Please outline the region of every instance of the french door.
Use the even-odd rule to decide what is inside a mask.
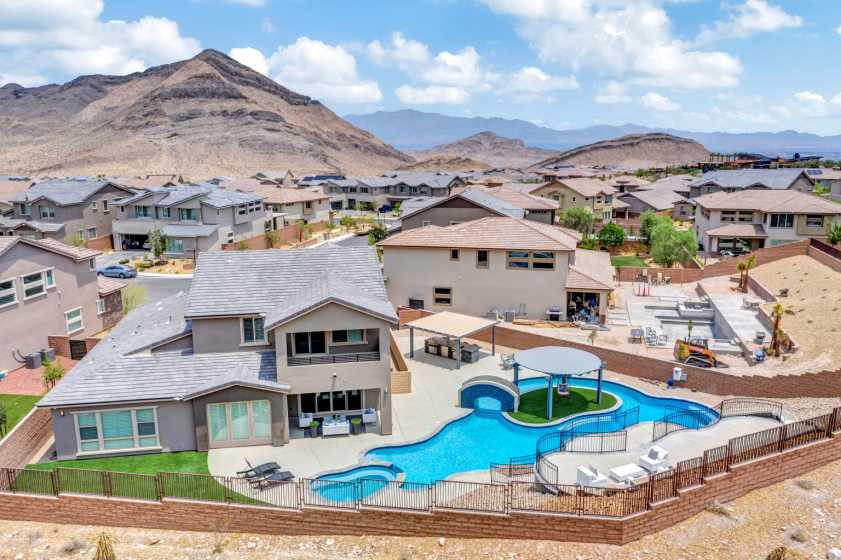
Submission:
[[[208,404],[207,409],[209,436],[209,447],[213,448],[268,444],[271,443],[271,408],[269,400],[256,400],[254,401],[245,401]]]

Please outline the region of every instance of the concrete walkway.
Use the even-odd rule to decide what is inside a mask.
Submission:
[[[670,452],[667,461],[672,468],[680,461],[701,456],[705,450],[726,444],[730,439],[743,435],[775,427],[782,424],[772,419],[755,417],[731,417],[722,420],[711,427],[699,430],[685,430],[673,433],[657,441],[656,444]],[[647,452],[652,445],[652,423],[648,422],[631,427],[628,431],[627,451],[618,453],[595,454],[591,453],[555,453],[548,456],[549,460],[558,467],[559,484],[576,484],[577,466],[592,465],[608,477],[610,469],[629,463],[639,464],[639,458]]]

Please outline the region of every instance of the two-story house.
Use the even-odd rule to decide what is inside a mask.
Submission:
[[[571,230],[528,220],[506,217],[486,217],[446,227],[432,225],[413,229],[391,236],[377,244],[383,252],[383,268],[390,299],[394,304],[425,308],[434,311],[449,310],[477,316],[492,314],[538,319],[570,317],[584,309],[598,317],[606,317],[609,295],[613,288],[613,270],[607,253],[576,249],[581,235]]]
[[[574,207],[581,207],[589,209],[593,213],[595,221],[606,223],[612,220],[614,195],[617,191],[610,183],[596,178],[584,177],[573,177],[555,180],[545,183],[518,183],[506,184],[500,187],[504,190],[513,190],[553,200],[559,203],[559,212]]]
[[[522,218],[548,224],[553,224],[558,205],[556,202],[522,193],[472,186],[447,197],[430,198],[422,197],[407,200],[401,206],[401,221],[403,231],[430,225],[446,226],[491,216]]]
[[[716,192],[733,192],[751,189],[772,190],[793,190],[801,192],[811,192],[814,187],[814,181],[805,169],[791,168],[780,168],[776,169],[752,169],[722,170],[706,172],[689,184],[689,197],[694,198]]]
[[[48,347],[48,336],[67,337],[68,341],[81,341],[84,348],[84,339],[114,325],[122,317],[122,301],[120,291],[125,284],[115,280],[96,277],[95,257],[101,252],[81,247],[73,247],[51,239],[36,240],[15,236],[0,237],[0,321],[3,325],[0,340],[0,370],[12,369],[20,365],[12,355],[26,355]]]
[[[145,248],[150,231],[159,230],[168,238],[166,253],[175,256],[194,257],[198,252],[221,249],[222,245],[262,235],[266,228],[267,215],[261,197],[255,194],[227,190],[205,182],[200,185],[180,185],[172,187],[151,188],[118,201],[113,231],[115,247],[125,250]]]
[[[253,194],[262,198],[267,212],[267,217],[271,222],[271,229],[278,229],[302,221],[309,223],[316,223],[329,221],[331,217],[330,196],[318,187],[302,188],[282,187],[271,185],[247,183],[242,181],[221,184],[225,188]]]
[[[42,181],[35,183],[25,190],[9,198],[15,212],[0,224],[0,232],[15,235],[22,235],[32,238],[52,238],[67,241],[80,239],[89,247],[97,249],[111,249],[112,224],[115,218],[113,209],[116,199],[135,194],[133,190],[111,181],[83,178]]]
[[[750,189],[736,192],[717,192],[694,198],[696,235],[702,248],[710,252],[731,251],[739,253],[813,237],[821,238],[826,236],[830,227],[841,219],[841,205],[817,196],[793,190],[763,190]]]
[[[324,187],[326,194],[330,195],[332,209],[371,210],[376,211],[384,206],[389,207],[413,198],[424,197],[443,198],[451,195],[454,189],[466,185],[460,176],[447,173],[420,173],[394,172],[380,176],[360,176],[329,180]]]
[[[208,252],[200,254],[189,292],[141,307],[126,316],[37,406],[51,410],[57,455],[61,459],[128,453],[194,450],[255,445],[282,445],[299,434],[300,418],[371,414],[378,418],[365,429],[391,434],[391,385],[390,328],[398,322],[394,308],[388,301],[375,249],[368,247],[355,248],[324,246],[312,249]]]

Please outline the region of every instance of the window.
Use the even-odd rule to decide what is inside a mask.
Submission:
[[[156,417],[156,410],[152,408],[139,408],[75,413],[79,447],[81,453],[140,448],[159,447]]]
[[[17,302],[17,298],[14,279],[0,280],[0,308],[16,304]]]
[[[97,236],[97,231],[96,227],[89,227],[87,231],[88,239],[95,239]]]
[[[459,260],[460,256],[460,252],[459,249],[450,249],[450,260]]]
[[[150,207],[148,206],[135,206],[135,218],[147,218],[151,216]]]
[[[305,208],[307,209],[311,209],[312,207],[312,202],[310,201],[306,201],[305,204]]]
[[[91,209],[94,211],[96,211],[98,208],[97,201],[92,201],[91,205]]]
[[[159,209],[160,215],[162,218],[171,218],[171,208],[167,207],[165,208],[161,208]]]
[[[508,268],[529,268],[529,252],[525,251],[508,251]]]
[[[365,329],[349,329],[347,330],[335,330],[331,332],[331,340],[333,345],[348,345],[365,343],[366,339]]]
[[[489,268],[489,254],[488,250],[477,250],[477,259],[476,264],[477,268]]]
[[[233,243],[234,241],[234,235],[233,231],[229,231],[227,234],[227,243]]]
[[[41,295],[45,292],[47,288],[51,288],[55,286],[54,274],[53,269],[49,269],[22,276],[22,281],[24,293],[24,300]]]
[[[425,227],[431,225],[431,221],[425,220],[426,221],[422,221],[422,227]]]
[[[771,214],[770,221],[770,227],[775,228],[792,228],[794,224],[794,214]]]
[[[96,311],[97,315],[102,315],[105,311],[105,304],[103,299],[99,298],[96,301]]]
[[[722,211],[721,216],[721,222],[736,222],[749,223],[753,222],[754,216],[753,211]]]
[[[77,234],[80,240],[85,240],[85,230],[81,229],[79,230],[78,230]]]
[[[822,228],[824,224],[824,216],[820,215],[806,215],[806,227],[815,228]]]
[[[315,331],[313,332],[302,332],[294,333],[294,354],[322,354],[326,353],[325,331]]]
[[[109,202],[107,199],[103,199],[102,202],[103,213],[109,213],[110,211],[109,206]]]
[[[266,344],[266,337],[264,329],[264,319],[260,317],[247,317],[242,319],[242,344]]]
[[[66,333],[69,335],[80,331],[84,329],[82,308],[80,307],[64,313],[66,325]]]
[[[246,215],[247,213],[247,205],[243,204],[237,207],[237,214],[240,215]]]
[[[196,209],[188,208],[178,208],[179,216],[179,221],[197,221],[197,213]]]
[[[552,270],[555,268],[555,256],[553,252],[549,251],[536,251],[532,252],[526,251],[508,251],[508,267],[512,268]]]
[[[348,390],[346,391],[339,391],[316,393],[305,393],[299,395],[300,403],[299,411],[303,413],[326,413],[356,411],[364,409],[362,390]]]
[[[27,215],[27,216],[31,215],[32,210],[30,204],[21,204],[20,206],[21,214],[23,215]]]
[[[433,300],[434,304],[439,305],[452,305],[452,288],[435,287],[437,288],[433,288]]]
[[[176,254],[183,254],[184,252],[183,239],[177,239],[167,238],[166,252]]]
[[[55,209],[51,207],[40,207],[40,214],[41,218],[47,219],[48,218],[54,218],[55,216]]]
[[[93,271],[92,272],[96,270],[96,262],[94,258],[90,259],[89,260],[89,271]]]
[[[119,208],[120,214],[125,213],[125,208],[124,206],[120,206]]]

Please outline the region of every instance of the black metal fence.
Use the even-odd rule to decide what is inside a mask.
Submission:
[[[731,439],[726,445],[706,450],[701,456],[681,461],[670,470],[650,476],[645,482],[631,487],[611,488],[558,484],[557,466],[540,454],[516,458],[501,468],[530,470],[540,473],[542,480],[521,481],[509,479],[502,484],[447,480],[424,483],[363,478],[353,481],[318,479],[304,479],[266,486],[242,478],[180,473],[161,473],[154,475],[60,468],[50,471],[0,468],[0,492],[53,496],[72,494],[154,501],[176,499],[299,510],[307,506],[351,511],[370,508],[429,513],[452,510],[491,514],[507,514],[513,512],[535,512],[586,516],[623,517],[650,509],[651,504],[679,497],[680,490],[704,484],[706,478],[725,473],[734,465],[757,460],[835,436],[841,429],[841,406],[831,413]]]
[[[652,441],[656,441],[672,433],[683,430],[696,430],[710,425],[709,413],[699,410],[675,408],[667,411],[662,420],[654,422],[652,428]]]
[[[767,417],[782,421],[783,417],[783,405],[776,401],[752,398],[733,398],[723,400],[716,408],[721,418],[736,416],[750,416]]]

